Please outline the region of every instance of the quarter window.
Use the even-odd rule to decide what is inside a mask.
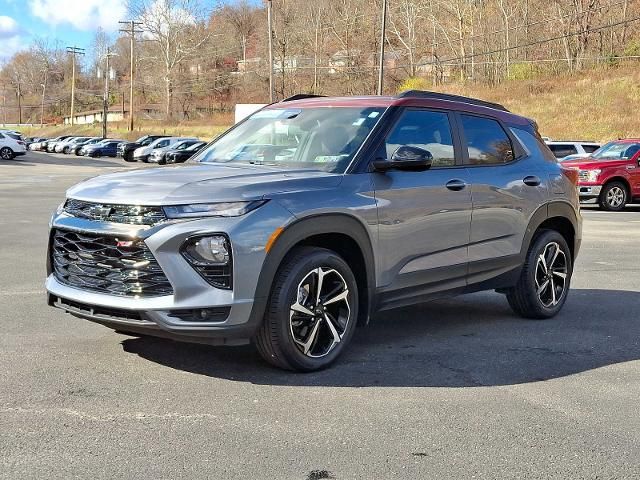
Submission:
[[[600,147],[596,145],[583,145],[583,148],[586,153],[592,153],[598,149]]]
[[[428,151],[433,155],[432,167],[446,167],[455,165],[455,157],[450,125],[447,113],[423,110],[411,110],[405,111],[388,136],[385,143],[386,153],[386,158],[390,159],[395,151],[402,146],[408,146],[417,147]]]
[[[510,139],[504,130],[498,122],[491,119],[467,115],[461,115],[462,126],[467,144],[469,164],[476,165],[505,164],[514,160],[513,148]]]

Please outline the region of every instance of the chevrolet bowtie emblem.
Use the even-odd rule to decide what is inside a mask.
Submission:
[[[101,205],[97,205],[90,208],[90,215],[94,218],[100,219],[102,220],[107,219],[112,212],[112,207]]]

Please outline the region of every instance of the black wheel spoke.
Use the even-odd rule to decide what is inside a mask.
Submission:
[[[304,355],[315,358],[326,356],[330,352],[341,342],[350,318],[349,291],[345,280],[337,270],[330,268],[318,267],[308,273],[299,284],[296,301],[290,306],[290,329],[294,342]]]

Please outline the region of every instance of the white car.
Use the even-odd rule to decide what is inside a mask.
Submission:
[[[54,149],[56,153],[65,153],[65,154],[69,153],[76,144],[88,139],[92,137],[72,137],[57,143]]]
[[[172,144],[182,140],[190,140],[194,138],[188,137],[164,137],[158,139],[146,146],[138,148],[134,150],[133,157],[134,161],[141,161],[147,163],[151,154],[153,150],[158,149],[165,148]]]
[[[165,164],[165,155],[169,150],[185,148],[194,144],[200,142],[200,140],[195,138],[186,138],[182,139],[176,140],[166,146],[153,149],[148,159],[148,162],[152,163]]]
[[[585,158],[602,146],[598,143],[590,141],[559,141],[548,139],[544,141],[557,159],[562,159],[570,155],[579,155]]]
[[[25,155],[27,151],[25,142],[21,139],[20,135],[12,131],[0,130],[0,159],[5,160],[10,160],[17,156]]]

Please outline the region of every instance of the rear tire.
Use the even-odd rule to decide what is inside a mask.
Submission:
[[[0,158],[4,160],[10,160],[14,158],[15,156],[14,152],[8,147],[3,147],[0,151]]]
[[[626,185],[618,181],[614,181],[605,185],[602,190],[599,199],[599,204],[601,208],[607,211],[620,211],[624,209],[629,199],[629,194]]]
[[[280,368],[303,372],[315,371],[328,367],[345,350],[355,331],[358,313],[358,293],[356,280],[348,264],[333,251],[315,247],[301,247],[293,250],[284,261],[277,272],[267,306],[263,323],[253,340],[261,356],[268,362]]]
[[[570,286],[573,266],[571,252],[564,237],[558,232],[554,230],[542,230],[534,239],[528,251],[524,265],[516,286],[507,291],[507,300],[513,311],[524,318],[535,319],[545,319],[553,317],[560,311],[566,300]]]

